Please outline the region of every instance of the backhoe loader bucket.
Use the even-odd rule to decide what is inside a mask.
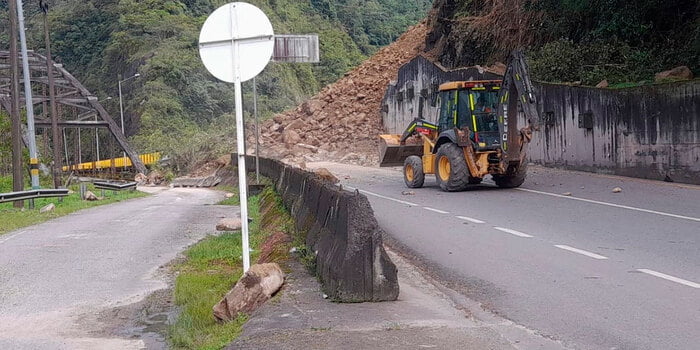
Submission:
[[[401,135],[394,135],[389,134],[385,135],[380,135],[380,167],[403,166],[405,160],[408,156],[415,155],[421,156],[423,152],[423,145],[419,144],[401,145],[400,142]]]

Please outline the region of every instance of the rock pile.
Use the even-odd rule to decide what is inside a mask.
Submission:
[[[390,81],[396,78],[399,68],[420,53],[424,44],[427,28],[424,22],[411,28],[394,43],[379,51],[369,59],[335,83],[326,87],[318,94],[295,109],[284,112],[264,122],[261,128],[261,154],[268,157],[280,159],[288,163],[300,164],[309,161],[330,160],[363,165],[376,165],[378,161],[378,134],[383,132],[380,110],[381,100]],[[254,145],[254,133],[250,132],[249,144]],[[249,152],[255,152],[252,146]]]

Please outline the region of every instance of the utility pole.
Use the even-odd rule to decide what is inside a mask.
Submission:
[[[23,71],[25,97],[27,117],[27,134],[30,157],[30,167],[31,183],[32,189],[40,189],[39,178],[39,168],[36,145],[33,103],[31,85],[31,78],[30,74],[26,40],[25,25],[23,10],[22,0],[17,0],[17,12],[19,28]],[[33,206],[33,201],[30,200],[30,207]]]
[[[24,191],[24,185],[22,167],[22,153],[21,120],[19,108],[20,101],[19,96],[19,70],[18,65],[17,36],[18,30],[16,5],[13,0],[9,0],[8,5],[10,24],[10,55],[9,60],[11,67],[11,112],[10,110],[11,118],[12,160],[13,178],[13,191]],[[23,206],[23,201],[16,201],[13,206],[21,209]]]
[[[53,151],[53,166],[52,168],[54,184],[54,188],[58,189],[62,186],[61,175],[61,167],[62,163],[61,152],[61,137],[58,126],[58,116],[55,98],[55,79],[53,73],[53,66],[48,21],[48,5],[42,2],[40,2],[43,13],[46,52],[47,64],[47,70],[49,89],[50,112],[52,131],[52,135],[53,143],[52,147]]]

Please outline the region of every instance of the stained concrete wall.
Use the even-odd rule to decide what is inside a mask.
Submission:
[[[531,162],[570,169],[696,184],[700,184],[700,80],[686,82],[622,89],[601,89],[542,83],[535,83],[538,97],[538,108],[544,121],[540,131],[534,134],[533,142],[529,147],[529,157]],[[407,89],[403,86],[415,86],[414,91],[427,88],[434,93],[441,82],[460,80],[499,79],[490,73],[488,77],[471,68],[447,71],[420,56],[402,67],[397,82],[388,86],[383,103],[383,116],[385,131],[391,133],[401,133],[411,120],[419,116],[420,97],[406,98]],[[436,115],[435,106],[425,110],[429,120],[434,120]],[[525,124],[521,115],[520,126]]]
[[[358,192],[348,192],[319,178],[314,174],[301,169],[289,166],[275,160],[260,158],[260,173],[272,180],[285,205],[295,220],[296,228],[306,236],[306,244],[310,251],[316,253],[317,274],[325,292],[333,300],[344,302],[382,301],[396,300],[399,292],[396,267],[383,248],[383,232],[379,227],[368,199]],[[254,171],[255,162],[254,157],[246,156],[246,163],[248,172]],[[237,165],[237,156],[232,155],[232,164]]]
[[[392,82],[388,87],[382,103],[382,110],[383,124],[387,132],[399,134],[403,132],[412,120],[419,118],[435,122],[437,118],[437,109],[436,100],[439,85],[445,82],[459,80],[497,80],[502,78],[493,73],[475,68],[469,68],[449,71],[435,64],[422,56],[418,56],[399,69],[397,80]]]

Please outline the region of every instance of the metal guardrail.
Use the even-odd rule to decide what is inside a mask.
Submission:
[[[127,183],[119,182],[94,182],[93,184],[96,189],[118,191],[130,189],[136,189],[137,183],[135,182],[125,182]]]
[[[70,190],[66,189],[39,189],[37,190],[22,191],[16,192],[4,193],[0,193],[0,203],[12,202],[16,201],[34,199],[38,198],[59,197],[63,197],[68,196]]]

